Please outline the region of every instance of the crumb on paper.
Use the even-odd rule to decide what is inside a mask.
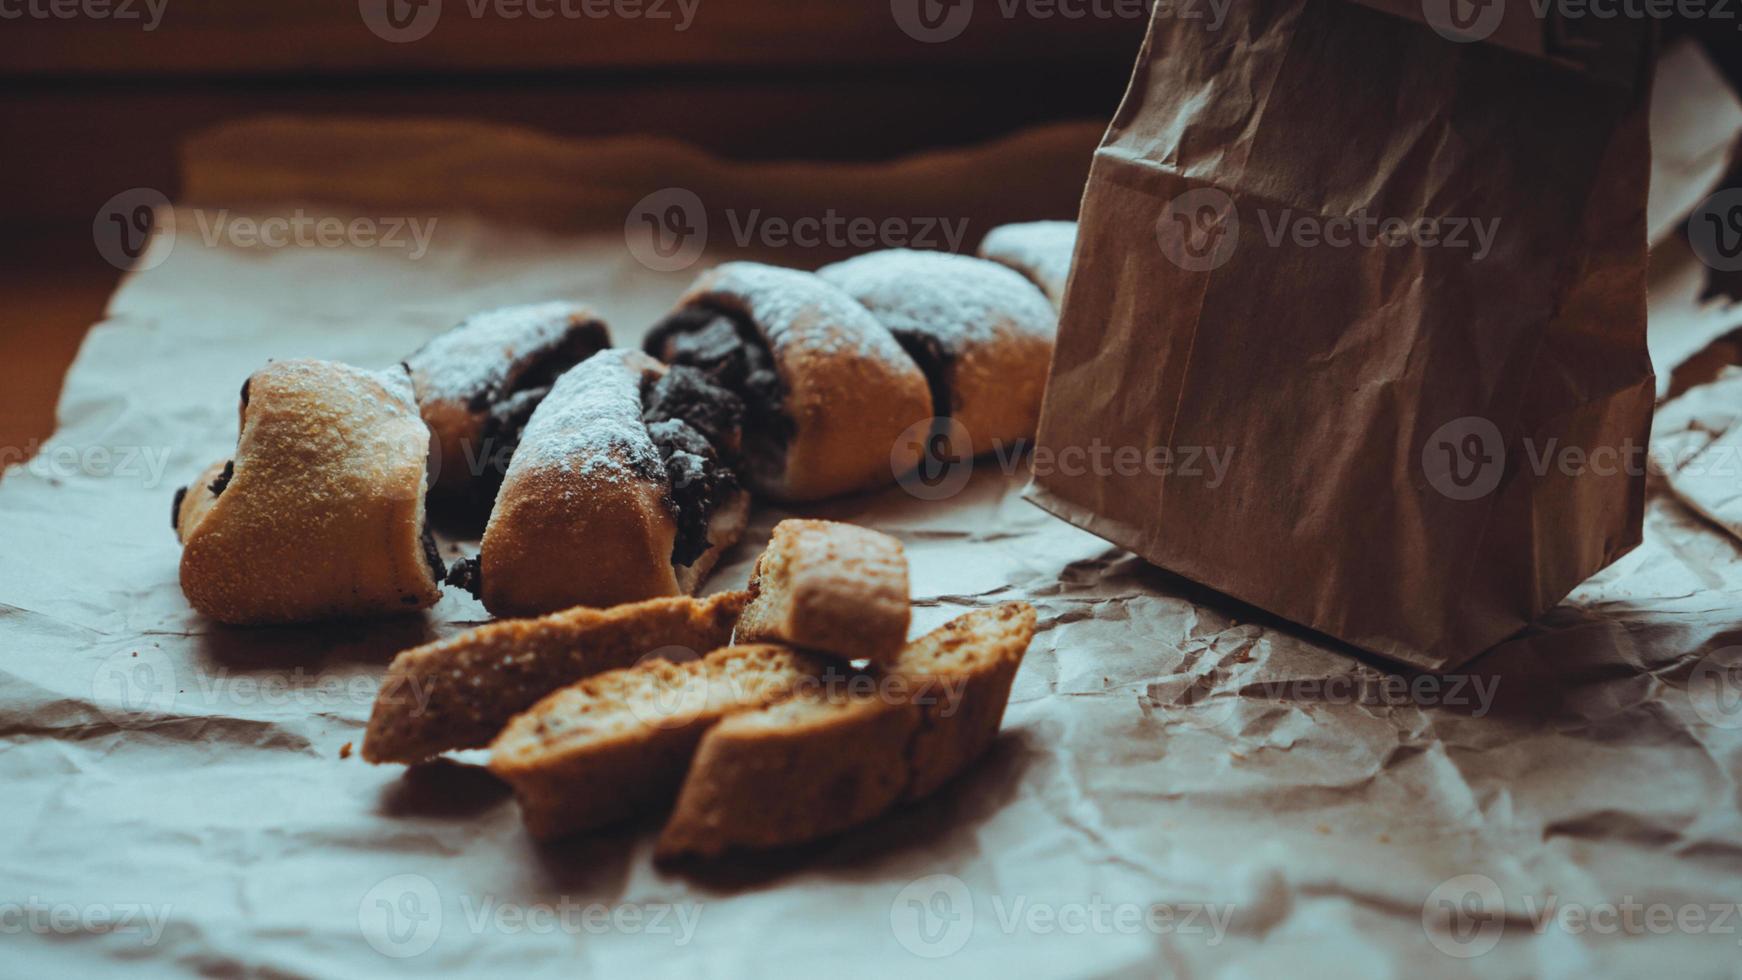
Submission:
[[[353,749],[353,743],[348,741],[341,746],[338,756],[342,759],[347,759],[351,756]]]

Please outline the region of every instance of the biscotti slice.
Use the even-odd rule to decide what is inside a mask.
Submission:
[[[729,592],[703,599],[672,596],[603,609],[579,608],[534,619],[501,621],[400,653],[391,664],[373,708],[361,752],[369,762],[418,762],[447,750],[486,746],[512,717],[558,689],[595,674],[632,665],[645,655],[663,653],[692,656],[726,646],[750,593]]]
[[[674,809],[657,845],[659,856],[713,856],[735,848],[768,848],[818,839],[873,819],[901,801],[927,796],[983,753],[996,737],[1015,673],[1035,630],[1035,611],[1024,603],[1012,603],[963,615],[908,645],[880,676],[875,691],[827,686],[809,689],[782,703],[725,718],[702,738]]]
[[[906,639],[910,616],[908,568],[902,544],[893,537],[855,525],[827,521],[791,519],[777,524],[769,545],[757,561],[749,587],[753,598],[739,622],[737,638],[741,642],[781,642],[846,658],[885,662],[895,656]]]
[[[827,675],[827,662],[790,648],[772,645],[731,646],[689,662],[649,661],[632,668],[608,672],[558,691],[513,720],[492,745],[491,771],[514,788],[529,833],[542,840],[597,827],[667,804],[679,788],[697,742],[706,730],[733,712],[755,709],[782,699]]]

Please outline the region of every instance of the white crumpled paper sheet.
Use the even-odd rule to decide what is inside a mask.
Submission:
[[[983,461],[959,495],[925,502],[897,489],[802,510],[898,534],[910,554],[917,632],[963,610],[1018,597],[1038,606],[1042,627],[1018,676],[1001,741],[986,760],[934,798],[835,840],[789,853],[664,869],[651,864],[651,823],[539,848],[524,835],[512,797],[468,758],[411,771],[340,756],[360,736],[384,665],[396,651],[483,618],[470,598],[452,593],[429,615],[367,625],[243,631],[201,621],[179,596],[170,493],[233,445],[238,384],[269,357],[317,356],[383,367],[469,311],[550,296],[591,299],[631,343],[708,260],[740,253],[725,234],[696,269],[653,274],[626,252],[618,215],[665,180],[666,145],[574,144],[461,124],[335,126],[281,120],[219,132],[188,151],[188,197],[194,205],[331,196],[360,216],[440,214],[428,254],[414,262],[400,249],[205,246],[193,207],[178,208],[178,241],[159,266],[127,279],[68,375],[56,438],[0,485],[0,973],[19,976],[161,975],[366,976],[1454,976],[1731,975],[1742,954],[1741,684],[1723,647],[1742,642],[1738,544],[1658,489],[1650,500],[1645,544],[1531,629],[1448,679],[1396,675],[1156,570],[1022,501],[1025,475]],[[910,191],[911,215],[975,215],[969,247],[996,219],[1067,215],[1100,127],[1034,133],[1009,146],[870,167],[751,167],[682,157],[683,185],[723,207],[749,207],[761,192],[791,211],[876,209]],[[781,510],[765,506],[708,588],[739,586]],[[1628,925],[1606,919],[1605,904],[1671,910]],[[828,254],[786,251],[785,260],[812,265]]]

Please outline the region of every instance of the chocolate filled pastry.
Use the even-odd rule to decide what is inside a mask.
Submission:
[[[415,388],[419,409],[436,443],[431,493],[436,502],[487,513],[528,419],[561,374],[610,344],[607,326],[585,307],[559,301],[503,308],[475,315],[430,341],[404,361]]]
[[[1077,222],[1056,220],[1009,224],[992,229],[981,244],[979,253],[982,257],[1010,267],[1027,277],[1043,291],[1056,309],[1062,308],[1072,263],[1077,234]]]
[[[921,368],[930,384],[935,417],[955,419],[971,441],[973,456],[1034,436],[1057,329],[1056,312],[1039,289],[1014,270],[987,260],[942,252],[899,249],[871,253],[822,268],[817,274],[840,287],[874,314]]]
[[[903,438],[904,431],[932,415],[926,379],[891,334],[865,309],[832,284],[811,273],[746,262],[730,262],[704,274],[646,340],[646,351],[669,363],[694,367],[741,398],[745,406],[744,471],[752,488],[769,497],[789,501],[815,500],[887,484],[920,461],[922,441]]]
[[[744,408],[738,397],[693,368],[666,366],[635,350],[606,350],[561,376],[526,425],[485,530],[478,559],[458,563],[448,581],[472,591],[498,616],[535,615],[576,606],[602,607],[664,596],[692,594],[720,556],[741,534],[748,513],[748,495],[733,474]]]
[[[292,623],[405,612],[426,608],[438,601],[444,568],[425,524],[426,459],[431,444],[403,368],[371,372],[332,362],[297,360],[272,363],[250,377],[242,389],[241,430],[234,459],[210,468],[196,483],[177,492],[173,523],[184,548],[180,566],[180,586],[194,608],[211,619],[234,624]]]

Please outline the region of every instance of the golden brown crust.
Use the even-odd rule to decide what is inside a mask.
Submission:
[[[816,520],[788,519],[775,526],[769,546],[759,558],[749,587],[755,598],[739,621],[738,639],[745,642],[781,642],[854,660],[888,661],[905,643],[910,616],[908,569],[901,541],[856,525]]]
[[[747,262],[729,262],[705,273],[680,301],[679,306],[702,306],[740,315],[753,324],[771,351],[786,394],[781,408],[795,426],[781,466],[771,472],[754,466],[750,477],[763,495],[786,501],[816,500],[884,485],[919,462],[921,445],[897,445],[905,429],[931,416],[929,389],[921,372],[890,335],[861,305],[812,273]]]
[[[738,848],[771,848],[821,838],[867,821],[889,810],[901,800],[908,777],[904,754],[920,725],[922,712],[912,703],[889,703],[874,697],[841,698],[807,695],[724,719],[701,738],[674,807],[657,843],[657,856],[667,858],[688,854],[710,857]]]
[[[286,623],[414,611],[434,604],[441,594],[423,548],[425,465],[430,440],[412,399],[410,382],[402,369],[373,373],[333,362],[298,360],[272,363],[249,378],[232,478],[216,500],[203,499],[197,486],[183,500],[181,586],[192,606],[208,617],[233,624]]]
[[[943,252],[894,249],[867,254],[822,268],[817,274],[839,286],[873,313],[915,356],[932,383],[934,415],[954,419],[970,438],[972,455],[979,455],[1034,437],[1057,330],[1057,314],[1043,293],[1020,273],[992,261]]]
[[[733,714],[704,734],[656,851],[662,858],[686,854],[712,856],[735,848],[766,848],[814,840],[871,820],[901,801],[922,798],[967,767],[995,740],[1014,676],[1035,629],[1035,610],[1021,602],[966,614],[908,645],[882,675],[876,692],[807,691],[763,709]]]
[[[511,463],[485,531],[479,556],[484,606],[498,616],[531,616],[575,606],[607,607],[650,598],[682,594],[700,583],[700,575],[688,575],[682,583],[671,559],[677,528],[666,502],[668,486],[660,457],[642,421],[641,393],[644,382],[661,374],[665,366],[636,350],[604,350],[564,375],[532,417]],[[723,501],[706,567],[735,541],[744,500]]]
[[[827,669],[820,660],[786,647],[757,645],[727,647],[685,664],[651,659],[633,668],[606,672],[550,695],[511,721],[491,746],[490,770],[513,788],[530,834],[540,840],[601,826],[667,804],[679,786],[696,743],[704,731],[729,714],[779,701]]]
[[[406,650],[394,658],[374,705],[361,751],[369,762],[418,762],[448,750],[488,745],[513,716],[557,689],[603,671],[628,667],[649,654],[678,659],[697,656],[728,644],[738,618],[749,597],[748,592],[728,592],[704,599],[681,597],[654,599],[604,610],[574,609],[538,618],[491,623],[441,641]]]
[[[511,396],[529,375],[560,373],[561,366],[574,364],[609,345],[609,332],[604,322],[587,307],[569,303],[551,302],[502,308],[477,314],[432,339],[404,361],[412,379],[420,412],[435,441],[437,455],[431,494],[447,497],[462,497],[484,479],[484,470],[495,465],[501,446],[487,445],[486,430],[491,408]]]

